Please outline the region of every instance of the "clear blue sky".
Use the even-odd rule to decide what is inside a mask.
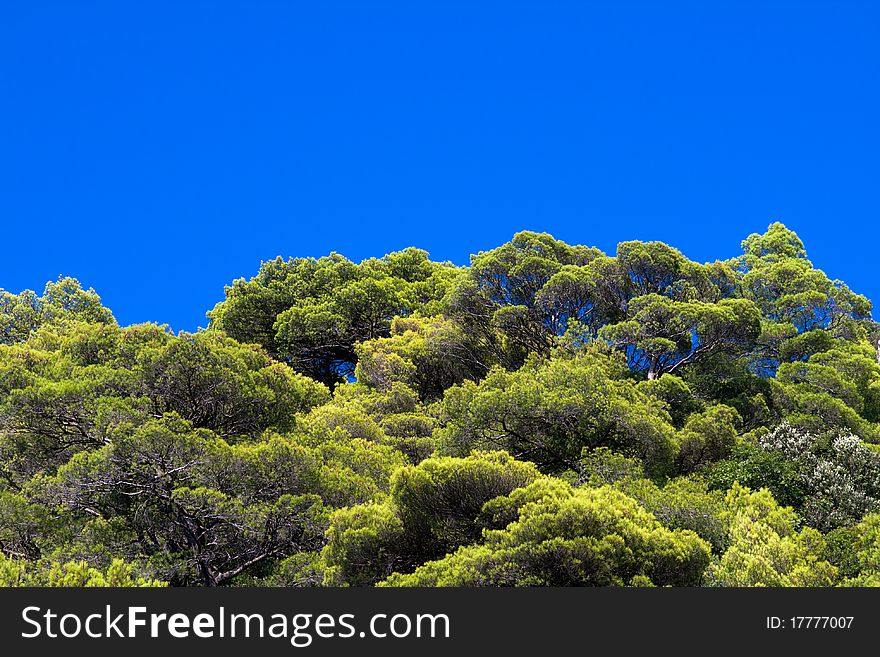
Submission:
[[[355,260],[413,245],[428,249],[434,258],[466,264],[470,253],[503,243],[517,230],[532,229],[611,251],[621,239],[664,239],[698,261],[734,256],[743,237],[779,219],[801,234],[816,265],[880,302],[877,256],[880,240],[880,2],[798,2],[456,1],[218,1],[132,2],[0,1],[0,288],[36,288],[65,273],[96,289],[123,324],[151,320],[190,330],[207,323],[203,314],[222,298],[224,283],[256,273],[262,258],[340,252]]]

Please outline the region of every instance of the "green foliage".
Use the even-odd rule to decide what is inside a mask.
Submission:
[[[848,316],[858,319],[868,317],[872,306],[865,297],[855,294],[843,282],[830,280],[822,271],[814,269],[808,260],[799,258],[782,259],[774,260],[765,258],[753,261],[748,271],[743,275],[742,284],[746,298],[755,302],[767,319],[783,323],[791,323],[800,333],[819,328],[835,331]]]
[[[436,317],[429,318],[399,317],[392,320],[390,337],[364,341],[356,346],[358,362],[355,372],[357,381],[379,390],[387,390],[395,383],[402,383],[414,389],[421,400],[433,400],[442,396],[445,390],[453,385],[483,377],[494,362],[492,353],[465,332],[454,322]]]
[[[833,538],[836,544],[832,553],[840,564],[846,576],[841,583],[845,586],[880,586],[880,514],[873,513],[865,516],[862,521],[853,527],[838,531]]]
[[[338,437],[363,439],[392,447],[411,462],[416,463],[431,455],[436,448],[432,435],[437,421],[419,401],[416,392],[401,383],[396,382],[385,390],[374,390],[360,383],[346,384],[337,388],[332,403],[317,408],[298,420],[300,426],[310,436],[309,440],[316,444],[325,443]],[[404,459],[394,456],[388,458],[391,466],[401,465]]]
[[[671,374],[665,373],[658,378],[640,381],[636,387],[640,391],[663,402],[670,416],[675,427],[681,428],[690,414],[701,410],[702,404],[695,397],[692,389],[687,382]]]
[[[330,400],[325,387],[272,361],[261,351],[211,333],[183,334],[172,340],[144,365],[143,385],[156,413],[175,412],[199,427],[208,428],[223,436],[254,436],[269,427],[283,432],[293,428],[295,414]]]
[[[643,460],[648,471],[656,476],[668,473],[678,449],[677,438],[668,415],[656,400],[639,391],[626,376],[626,366],[620,359],[593,348],[571,359],[531,360],[514,374],[496,368],[479,384],[469,382],[450,389],[444,399],[442,409],[444,428],[438,431],[442,452],[460,456],[474,449],[505,449],[518,458],[533,461],[546,472],[577,471],[579,458],[584,447],[608,447]]]
[[[120,327],[96,294],[69,277],[48,283],[42,293],[0,291],[0,585],[272,585],[634,585],[791,586],[880,585],[880,364],[870,302],[813,266],[799,237],[779,223],[744,240],[739,258],[700,264],[663,242],[622,241],[613,255],[534,232],[518,232],[510,242],[473,256],[469,268],[434,262],[414,247],[356,264],[339,255],[265,261],[253,278],[236,280],[210,314],[210,329],[178,334],[154,323]]]
[[[578,469],[578,484],[596,487],[613,484],[621,480],[638,479],[644,479],[644,470],[642,462],[638,459],[625,456],[606,447],[598,447],[593,449],[585,448]]]
[[[790,259],[801,260],[806,260],[806,251],[803,243],[796,234],[788,229],[781,222],[775,222],[769,226],[767,231],[763,234],[752,233],[741,244],[744,254],[741,260],[744,266],[753,269],[756,263],[768,262],[772,263]]]
[[[723,554],[730,542],[728,527],[724,519],[725,501],[724,494],[719,491],[708,490],[706,482],[702,479],[689,476],[673,479],[660,488],[652,481],[633,477],[620,479],[615,483],[615,487],[638,501],[647,510],[651,512],[668,529],[686,529],[694,532],[711,545],[714,554]]]
[[[823,535],[810,527],[796,532],[797,517],[791,509],[778,506],[768,491],[752,492],[735,484],[727,495],[724,516],[729,526],[730,546],[719,560],[709,566],[707,576],[711,585],[722,586],[831,586],[837,575],[836,568],[823,558],[826,549]]]
[[[33,291],[28,290],[16,295],[0,289],[0,344],[10,344],[23,341],[41,324],[40,299]]]
[[[784,423],[758,441],[764,451],[775,454],[796,469],[804,492],[802,503],[797,506],[806,523],[821,530],[826,531],[854,523],[867,513],[880,507],[880,453],[861,442],[856,436],[838,435],[827,439],[803,432]]]
[[[65,515],[79,533],[65,550],[77,553],[84,540],[95,553],[97,542],[114,552],[149,563],[154,571],[173,584],[222,584],[251,569],[304,550],[315,550],[321,547],[328,514],[325,505],[357,504],[379,493],[376,476],[384,487],[394,461],[392,449],[357,440],[341,441],[312,448],[282,436],[271,436],[259,443],[231,445],[206,429],[193,430],[190,424],[172,415],[133,430],[116,430],[111,443],[97,450],[76,455],[51,478],[33,479],[28,495]]]
[[[326,576],[328,583],[340,585],[361,586],[371,585],[398,570],[407,567],[405,554],[401,547],[405,537],[403,523],[393,508],[386,504],[367,504],[339,510],[333,516],[327,533],[328,541],[322,556],[326,564]]]
[[[479,537],[481,529],[475,521],[486,502],[527,485],[539,475],[532,463],[517,462],[504,452],[476,453],[463,459],[440,457],[425,460],[418,466],[399,469],[392,478],[391,498],[405,527],[410,541],[427,555],[443,554],[458,546],[472,542]]]
[[[259,275],[248,281],[241,278],[226,288],[226,298],[209,313],[211,324],[239,341],[260,344],[273,356],[287,361],[297,370],[331,386],[352,373],[357,359],[356,346],[358,342],[388,336],[393,318],[418,312],[433,313],[458,272],[453,266],[429,262],[426,251],[407,249],[378,259],[369,259],[357,265],[337,254],[321,258],[278,259],[263,263]]]
[[[518,462],[503,452],[476,453],[462,459],[446,457],[431,458],[415,466],[401,468],[392,476],[390,499],[384,504],[369,504],[338,511],[332,516],[324,557],[327,565],[328,581],[339,584],[359,585],[370,584],[385,578],[393,572],[410,572],[423,562],[440,557],[458,547],[478,540],[482,532],[481,513],[486,503],[524,486],[539,476],[533,464]]]
[[[396,574],[385,580],[389,586],[555,586],[698,585],[709,558],[709,546],[689,530],[667,530],[634,500],[612,489],[606,488],[570,490],[560,495],[550,495],[522,507],[518,519],[504,529],[487,531],[483,544],[465,547],[441,560],[425,564],[409,575]]]
[[[44,325],[24,342],[10,346],[0,345],[0,372],[6,373],[0,388],[0,470],[17,487],[37,473],[51,473],[77,453],[106,446],[115,428],[127,424],[141,424],[164,413],[175,412],[198,428],[208,428],[230,440],[254,438],[267,429],[286,431],[295,427],[295,415],[330,400],[327,388],[275,362],[259,349],[210,333],[172,335],[156,325],[142,325],[119,329],[115,324],[68,322]]]
[[[672,373],[689,364],[718,352],[734,355],[747,352],[760,333],[760,313],[753,303],[745,299],[723,299],[716,303],[707,303],[700,301],[677,301],[656,293],[634,298],[628,305],[628,320],[602,328],[600,335],[618,348],[628,352],[631,367],[645,372],[648,379],[653,379],[665,373]]]
[[[83,290],[78,281],[69,277],[61,277],[55,282],[47,282],[43,295],[38,297],[33,291],[27,290],[19,294],[12,294],[0,288],[0,344],[11,344],[24,341],[38,328],[46,323],[61,324],[76,321],[110,324],[115,325],[115,321],[110,311],[102,305],[99,297],[92,289]]]
[[[137,574],[134,566],[125,562],[121,559],[115,559],[105,571],[92,568],[84,561],[60,563],[56,562],[30,562],[7,558],[0,552],[0,587],[161,587],[167,585],[161,581],[149,579]]]
[[[780,504],[797,508],[802,508],[807,492],[806,485],[802,478],[798,464],[790,460],[780,452],[768,451],[753,443],[745,442],[734,447],[731,459],[720,461],[704,472],[711,488],[715,490],[728,490],[738,483],[752,489],[767,489]]]
[[[741,422],[741,417],[736,410],[728,406],[716,405],[703,412],[690,415],[681,433],[680,441],[681,445],[678,466],[679,472],[690,472],[729,456],[736,442],[737,436],[737,427]]]
[[[562,289],[568,286],[557,277],[564,268],[583,268],[602,255],[597,249],[580,246],[570,246],[546,234],[524,231],[516,234],[510,242],[498,248],[473,256],[468,276],[460,279],[450,298],[447,311],[469,335],[478,337],[480,346],[494,355],[495,361],[507,367],[517,367],[529,352],[547,353],[553,344],[554,331],[563,331],[567,321],[588,312],[586,308],[576,309],[579,286],[575,284],[570,294]],[[547,292],[542,289],[554,279]]]
[[[702,266],[686,259],[679,251],[659,242],[624,242],[619,245],[616,257],[610,258],[595,249],[567,245],[546,234],[520,232],[508,244],[473,257],[469,276],[460,279],[448,302],[447,313],[471,335],[479,337],[481,347],[495,356],[495,362],[511,370],[520,367],[530,353],[545,355],[578,332],[589,338],[599,335],[629,354],[631,366],[644,370],[650,380],[688,365],[721,350],[748,350],[758,333],[760,313],[748,299],[730,298],[735,288],[736,272],[722,262]]]
[[[53,477],[34,481],[32,493],[37,499],[70,510],[72,518],[124,518],[124,540],[134,556],[143,556],[172,583],[183,584],[197,581],[207,585],[222,584],[256,563],[318,545],[325,526],[321,498],[312,493],[320,475],[319,462],[309,449],[278,439],[256,445],[232,446],[207,430],[194,430],[179,418],[169,416],[129,432],[117,431],[111,444],[96,451],[78,454]]]
[[[41,535],[44,531],[53,529],[47,509],[41,505],[33,504],[23,495],[7,491],[0,491],[0,553],[23,559],[38,559],[41,554]]]

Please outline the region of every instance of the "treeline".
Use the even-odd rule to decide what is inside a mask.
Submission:
[[[202,332],[176,334],[156,323],[121,327],[96,294],[68,277],[48,284],[42,294],[0,292],[0,585],[448,586],[453,585],[801,586],[880,585],[880,373],[870,301],[812,266],[799,237],[779,223],[744,240],[740,257],[701,265],[660,242],[623,242],[613,256],[537,233],[519,232],[511,242],[473,257],[469,268],[434,262],[422,250],[410,249],[356,264],[339,255],[266,261],[253,279],[233,282]]]

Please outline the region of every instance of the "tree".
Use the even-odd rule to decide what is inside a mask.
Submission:
[[[505,449],[517,458],[531,460],[545,472],[552,473],[578,469],[578,461],[583,448],[605,446],[642,459],[651,475],[668,473],[678,449],[677,437],[669,416],[657,401],[641,392],[626,378],[627,370],[623,361],[597,347],[570,359],[532,360],[514,374],[496,368],[479,384],[469,382],[449,389],[442,403],[442,420],[445,426],[437,432],[443,453],[462,456],[473,449]]]
[[[503,529],[486,531],[484,544],[463,547],[443,559],[427,563],[410,574],[394,574],[383,585],[394,586],[675,586],[698,585],[709,560],[709,546],[695,534],[686,530],[669,531],[634,500],[608,487],[593,489],[569,489],[556,495],[550,495],[522,507],[518,519]]]
[[[687,473],[696,470],[709,463],[721,460],[730,455],[738,436],[737,427],[741,422],[741,417],[736,410],[728,406],[716,405],[701,413],[694,413],[687,420],[680,437],[681,447],[677,465],[679,472]]]
[[[840,281],[832,281],[820,270],[816,270],[809,261],[802,241],[782,224],[777,222],[771,225],[763,235],[752,234],[742,243],[744,254],[738,260],[738,267],[743,274],[742,281],[744,296],[755,301],[766,318],[776,322],[793,325],[801,333],[820,328],[834,331],[848,318],[862,319],[869,315],[872,304],[864,297],[854,293]]]
[[[561,336],[574,327],[586,327],[588,334],[594,337],[602,326],[620,320],[625,314],[625,307],[629,294],[629,281],[620,270],[615,259],[600,254],[586,265],[565,265],[546,282],[536,296],[536,304],[541,314],[541,321],[553,335]]]
[[[210,429],[231,440],[254,438],[267,429],[286,431],[294,427],[296,415],[330,399],[326,387],[272,360],[258,347],[240,344],[228,338],[210,333],[174,335],[155,325],[138,325],[122,329],[114,324],[68,320],[61,324],[46,324],[21,343],[0,347],[0,393],[0,474],[15,488],[39,472],[51,473],[77,453],[106,446],[115,427],[128,423],[138,425],[167,412],[175,412],[198,427]]]
[[[57,282],[47,282],[41,297],[29,289],[15,295],[0,288],[0,345],[26,341],[32,333],[45,324],[58,325],[73,321],[117,325],[111,311],[101,304],[100,298],[93,289],[84,290],[76,279],[69,277],[59,277]]]
[[[718,352],[730,354],[745,353],[759,335],[759,311],[749,301],[741,299],[724,299],[717,303],[681,302],[653,293],[633,299],[628,306],[628,320],[602,328],[600,335],[616,347],[626,352],[632,368],[644,371],[649,381],[658,378],[665,373],[674,373],[684,366]]]
[[[613,484],[615,488],[635,499],[647,510],[651,512],[664,527],[673,530],[682,529],[692,531],[710,544],[714,555],[722,555],[730,545],[729,527],[725,521],[725,497],[722,492],[709,489],[705,480],[695,476],[678,477],[669,481],[661,487],[646,479],[633,476],[620,479]]]
[[[174,584],[219,585],[259,563],[321,546],[325,512],[319,496],[309,492],[316,489],[320,474],[320,464],[311,450],[279,439],[253,446],[230,446],[207,430],[192,430],[189,424],[172,415],[135,430],[115,433],[112,443],[96,451],[79,453],[52,478],[34,483],[34,493],[46,503],[72,511],[78,518],[124,519],[133,553],[147,559],[162,577]]]
[[[339,255],[265,261],[252,279],[235,281],[211,313],[210,329],[176,334],[156,323],[120,327],[94,291],[67,277],[48,283],[42,293],[0,291],[0,581],[15,585],[126,585],[164,583],[177,586],[464,585],[645,585],[777,586],[880,585],[875,553],[880,499],[880,333],[868,300],[814,267],[799,236],[779,223],[744,240],[740,257],[700,264],[663,242],[622,241],[613,255],[534,232],[518,232],[508,243],[473,256],[469,268],[431,261],[426,252],[412,248],[355,263]]]
[[[150,400],[155,414],[176,412],[197,427],[208,428],[225,437],[255,436],[268,427],[284,432],[294,426],[296,413],[305,411],[330,399],[324,386],[277,363],[273,363],[261,350],[212,333],[182,334],[171,340],[157,353],[143,363],[142,391]]]
[[[0,289],[0,344],[11,344],[24,341],[41,324],[40,299],[33,291],[28,290],[16,295]]]
[[[452,265],[429,262],[426,251],[407,249],[378,259],[367,260],[358,265],[335,253],[318,259],[302,258],[264,262],[257,276],[250,280],[239,279],[226,288],[226,299],[210,311],[211,326],[242,342],[260,344],[274,357],[285,361],[301,372],[332,387],[352,374],[357,358],[355,346],[358,342],[389,336],[392,318],[421,311],[436,312],[443,297],[458,272]]]
[[[841,565],[841,570],[846,569],[846,575],[840,584],[844,586],[880,586],[880,514],[872,513],[865,516],[861,522],[850,528],[845,528],[829,535],[829,542],[834,541],[838,543],[833,551],[835,561]]]
[[[546,354],[553,345],[553,327],[547,316],[547,299],[542,300],[539,295],[546,284],[566,266],[583,267],[602,255],[598,249],[579,246],[571,246],[553,238],[549,234],[524,231],[516,234],[510,242],[490,251],[482,252],[472,257],[471,266],[467,276],[460,279],[450,295],[445,311],[469,335],[479,337],[481,348],[493,353],[494,361],[508,368],[517,368],[531,352]]]
[[[804,492],[802,504],[797,506],[807,524],[824,532],[856,522],[869,512],[877,510],[880,505],[880,452],[866,445],[854,435],[837,435],[825,446],[825,439],[799,430],[787,424],[783,424],[760,439],[759,444],[766,451],[779,454],[796,467]]]
[[[323,554],[329,583],[359,585],[372,584],[395,572],[410,572],[426,561],[441,557],[458,547],[478,541],[482,532],[481,513],[487,503],[526,485],[539,476],[533,465],[516,461],[504,452],[474,453],[463,459],[444,457],[427,459],[418,465],[401,468],[392,476],[390,498],[386,504],[368,504],[341,510],[333,515],[328,532],[328,543]]]
[[[707,576],[712,586],[830,586],[838,574],[836,568],[824,559],[825,543],[821,534],[810,527],[796,532],[797,517],[791,509],[778,506],[767,490],[752,492],[735,484],[726,497],[724,514],[729,526],[730,546],[717,562],[708,567]]]
[[[149,579],[137,574],[134,566],[119,559],[114,560],[104,572],[91,567],[84,561],[63,563],[55,562],[31,562],[7,558],[0,552],[0,587],[161,587],[167,585],[163,582]]]
[[[436,447],[432,434],[437,421],[419,401],[416,392],[402,383],[395,382],[386,390],[376,390],[360,383],[346,384],[337,388],[332,402],[311,411],[308,415],[300,416],[297,422],[310,441],[319,447],[340,437],[367,440],[392,448],[398,452],[396,458],[386,457],[390,464],[406,461],[416,463],[431,455]]]
[[[477,380],[483,377],[495,362],[491,353],[453,322],[442,318],[422,318],[409,317],[392,320],[390,336],[363,341],[356,345],[358,363],[355,372],[356,381],[380,390],[388,390],[396,381],[416,389],[421,400],[430,401],[440,398],[449,387],[470,380]]]

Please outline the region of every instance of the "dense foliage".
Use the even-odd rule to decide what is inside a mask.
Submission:
[[[98,296],[69,277],[48,284],[42,294],[0,292],[0,585],[7,586],[562,586],[789,586],[880,585],[880,368],[870,302],[813,266],[799,237],[779,223],[743,241],[741,256],[702,265],[662,242],[623,242],[614,255],[528,231],[472,259],[469,268],[431,261],[423,250],[410,249],[356,264],[339,255],[264,262],[254,279],[235,281],[209,315],[209,328],[190,335],[153,324],[120,327]]]

